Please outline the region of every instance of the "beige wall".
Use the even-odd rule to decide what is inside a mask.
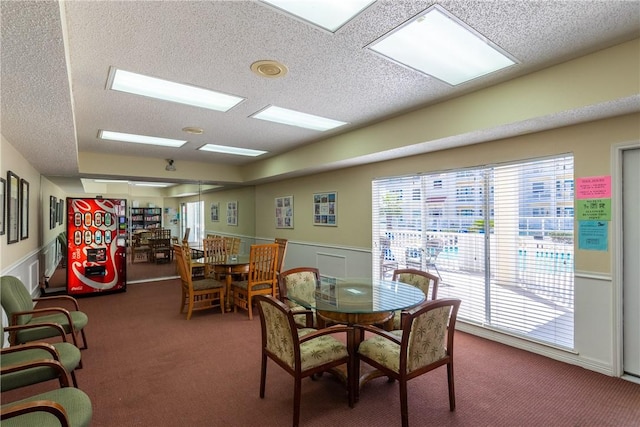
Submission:
[[[29,183],[29,235],[27,239],[17,241],[17,243],[7,244],[7,224],[5,216],[5,235],[0,236],[0,271],[22,260],[28,256],[37,252],[42,243],[40,210],[41,210],[40,197],[40,175],[12,145],[2,135],[0,149],[0,173],[5,180],[7,176],[7,171],[12,171],[22,179],[26,179]]]
[[[353,247],[371,248],[371,182],[374,178],[439,171],[508,162],[567,153],[574,153],[575,177],[611,175],[610,153],[612,144],[640,139],[640,115],[634,114],[610,119],[561,128],[538,133],[404,158],[257,186],[255,205],[260,208],[256,215],[256,236],[263,237],[280,236],[295,240]],[[312,226],[312,192],[338,191],[338,227]],[[611,269],[610,255],[604,252],[576,250],[576,270],[610,273]],[[274,217],[274,197],[294,195],[294,230],[276,229]]]
[[[199,197],[204,201],[205,221],[205,230],[210,233],[219,233],[223,235],[229,235],[246,236],[255,237],[255,219],[266,214],[263,208],[256,208],[255,197],[255,189],[252,187],[243,187],[227,190],[204,193]],[[227,225],[227,203],[233,201],[237,201],[238,207],[238,226]],[[219,203],[219,221],[215,222],[211,221],[210,210],[211,203]]]

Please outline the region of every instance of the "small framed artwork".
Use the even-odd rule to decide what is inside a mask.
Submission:
[[[20,179],[20,198],[21,210],[20,221],[20,239],[23,240],[28,238],[29,234],[29,182],[24,179]]]
[[[275,197],[275,214],[276,228],[285,228],[292,229],[294,228],[293,217],[293,196]]]
[[[57,221],[58,225],[62,225],[63,224],[64,214],[64,205],[63,200],[62,198],[58,200],[57,207],[56,215],[57,217]]]
[[[217,203],[211,203],[210,208],[210,213],[211,221],[214,222],[219,222],[219,212],[220,206],[219,202],[215,202]]]
[[[4,178],[0,178],[0,235],[4,235],[5,233],[6,201],[6,181]]]
[[[55,228],[56,224],[56,218],[57,220],[56,214],[57,204],[57,198],[54,196],[50,196],[50,229],[51,229]]]
[[[7,244],[15,243],[19,241],[19,196],[20,180],[18,176],[10,170],[7,173]]]
[[[227,225],[231,225],[236,226],[238,225],[238,202],[236,201],[232,201],[227,203]]]
[[[337,192],[327,192],[323,193],[313,193],[313,225],[326,226],[337,226]]]

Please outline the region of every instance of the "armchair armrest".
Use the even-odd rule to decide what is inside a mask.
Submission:
[[[346,332],[347,336],[349,340],[353,340],[354,332],[354,328],[350,326],[333,326],[317,330],[299,338],[300,345],[302,343],[321,336],[333,334],[337,333]]]
[[[3,327],[4,331],[9,332],[21,330],[26,329],[31,329],[45,327],[50,327],[58,330],[62,338],[63,342],[67,342],[66,333],[64,329],[60,324],[54,323],[41,323],[39,324],[19,325],[7,326]]]
[[[29,343],[7,347],[0,350],[1,355],[17,352],[35,349],[39,349],[49,352],[53,360],[60,361],[60,357],[59,354],[53,345],[45,342],[32,342],[34,343]]]
[[[23,315],[30,314],[34,315],[34,318],[36,314],[42,314],[54,312],[55,313],[60,313],[64,314],[67,319],[70,326],[75,332],[75,328],[69,311],[63,308],[59,307],[51,307],[47,308],[37,309],[19,312],[14,312],[12,315],[12,323],[16,324],[19,317]]]
[[[62,364],[58,361],[50,359],[41,359],[0,368],[0,375],[21,371],[37,367],[48,367],[58,372],[61,387],[70,387],[67,371]]]
[[[366,325],[361,325],[359,324],[354,326],[356,328],[361,329],[359,330],[370,332],[382,336],[399,345],[401,344],[401,338],[395,335],[388,331],[379,328],[374,326]]]
[[[54,296],[42,297],[34,298],[31,300],[35,302],[42,301],[48,301],[57,300],[69,302],[73,304],[75,310],[79,312],[79,304],[76,298],[66,295],[62,295],[58,296]]]
[[[50,400],[39,400],[33,401],[13,404],[9,404],[10,406],[2,408],[0,415],[0,420],[3,420],[30,413],[39,412],[48,412],[57,418],[60,423],[61,427],[69,427],[69,424],[65,410],[60,404]]]

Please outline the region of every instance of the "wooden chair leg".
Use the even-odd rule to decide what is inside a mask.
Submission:
[[[454,411],[455,409],[455,393],[454,384],[453,365],[452,360],[451,362],[447,364],[448,385],[449,391],[449,395],[450,411]]]
[[[266,379],[267,359],[267,355],[266,355],[263,350],[261,364],[261,370],[260,391],[260,398],[264,398],[265,394]]]
[[[409,427],[408,416],[408,411],[407,388],[407,380],[400,380],[399,382],[400,394],[401,416],[402,423],[402,427]]]
[[[293,406],[294,404],[293,423],[294,427],[299,427],[300,412],[301,390],[301,378],[297,377],[294,381],[294,399]]]

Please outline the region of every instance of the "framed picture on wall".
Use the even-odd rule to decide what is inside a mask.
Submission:
[[[313,193],[313,225],[326,226],[337,226],[337,192],[327,192],[323,193]]]
[[[51,229],[55,228],[57,220],[56,212],[58,203],[57,202],[57,198],[54,196],[50,196],[50,225],[50,229]]]
[[[294,228],[293,217],[293,196],[284,196],[275,198],[275,224],[276,228],[285,228],[292,229]]]
[[[4,178],[0,178],[0,235],[5,235],[5,228],[6,206],[6,181]]]
[[[56,214],[58,226],[63,224],[64,216],[64,202],[62,198],[58,200]]]
[[[210,213],[211,221],[214,222],[219,222],[219,214],[220,206],[219,202],[215,202],[217,203],[211,203],[210,208]]]
[[[18,176],[11,171],[7,171],[7,243],[11,244],[19,241],[19,194],[20,180]]]
[[[236,201],[232,201],[227,203],[227,225],[230,225],[237,226],[238,222],[238,202]]]
[[[20,219],[20,240],[27,239],[29,235],[29,183],[24,179],[20,179],[20,203],[21,207],[20,212],[21,212]]]

